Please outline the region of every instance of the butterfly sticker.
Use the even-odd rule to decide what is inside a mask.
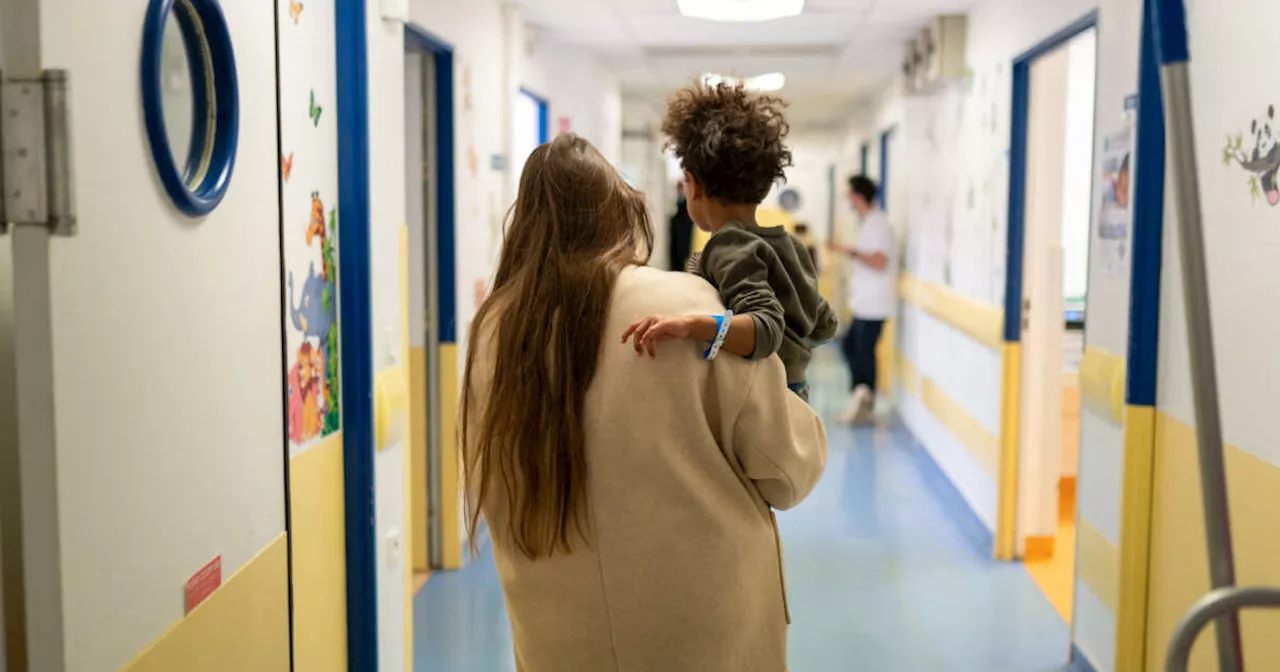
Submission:
[[[287,182],[290,178],[294,162],[294,156],[292,152],[286,157],[282,157],[282,173],[284,181]]]
[[[312,91],[309,109],[309,115],[313,122],[314,126],[318,127],[322,111],[322,107],[317,104],[314,91]]]
[[[303,9],[303,3],[297,0],[289,0],[289,13],[296,25],[298,25],[300,16]]]

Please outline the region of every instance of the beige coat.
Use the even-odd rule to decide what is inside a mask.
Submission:
[[[790,509],[806,497],[821,477],[826,457],[826,435],[820,419],[787,388],[783,365],[776,357],[753,362],[726,353],[710,364],[701,359],[702,344],[674,341],[661,345],[658,359],[640,358],[619,340],[629,322],[651,314],[717,314],[723,310],[714,288],[695,276],[636,268],[620,275],[602,344],[600,366],[588,393],[585,414],[592,544],[576,543],[573,553],[530,562],[503,539],[509,521],[501,503],[485,509],[510,614],[518,669],[524,672],[780,672],[786,669],[787,611],[780,542],[771,508]],[[478,376],[475,398],[484,399],[487,374]],[[483,344],[477,362],[486,361]]]

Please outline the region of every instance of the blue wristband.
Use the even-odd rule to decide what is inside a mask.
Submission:
[[[733,315],[733,311],[729,310],[722,316],[713,316],[717,324],[717,335],[704,354],[704,359],[708,361],[714,360],[718,355],[723,345],[728,333]]]

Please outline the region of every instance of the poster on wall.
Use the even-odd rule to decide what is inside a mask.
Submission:
[[[279,10],[286,19],[280,22],[280,112],[284,290],[287,304],[284,308],[286,411],[288,440],[293,453],[340,430],[341,425],[337,253],[337,131],[333,112],[336,90],[333,5],[307,4],[278,0]]]
[[[1097,232],[1097,248],[1104,271],[1110,276],[1121,276],[1128,272],[1129,234],[1132,222],[1131,198],[1132,194],[1132,126],[1127,126],[1123,130],[1105,138],[1101,173],[1102,199]]]

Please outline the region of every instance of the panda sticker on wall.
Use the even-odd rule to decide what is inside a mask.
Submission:
[[[1280,170],[1280,140],[1276,136],[1275,105],[1268,107],[1266,114],[1254,120],[1249,127],[1249,146],[1246,148],[1244,134],[1238,134],[1233,138],[1229,136],[1226,146],[1223,150],[1223,164],[1229,166],[1234,162],[1250,174],[1247,183],[1255,203],[1264,195],[1270,207],[1280,205],[1280,186],[1277,182],[1277,175]]]

